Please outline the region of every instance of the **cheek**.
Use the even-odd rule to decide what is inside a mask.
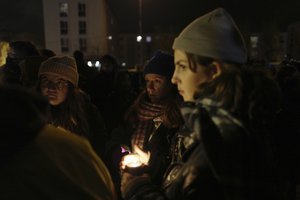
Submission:
[[[67,92],[65,91],[60,91],[58,92],[57,93],[57,97],[54,99],[49,99],[49,103],[54,106],[58,105],[62,103],[66,100],[67,96]]]
[[[67,96],[67,91],[62,91],[58,93],[58,98],[60,101],[60,103],[64,102],[66,100]]]
[[[166,84],[162,84],[157,90],[160,94],[164,95],[168,95],[170,93],[171,89],[171,85]]]
[[[46,90],[48,89],[43,88],[45,89],[41,88],[40,90],[43,95],[46,96],[47,94]]]

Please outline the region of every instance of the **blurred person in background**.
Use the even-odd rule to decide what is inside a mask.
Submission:
[[[14,41],[9,44],[9,49],[8,54],[6,60],[6,64],[2,67],[0,72],[3,77],[3,81],[4,81],[9,84],[21,84],[20,78],[21,74],[21,70],[19,64],[21,61],[29,57],[34,56],[38,56],[39,54],[38,50],[34,44],[28,41]]]
[[[1,41],[0,44],[0,67],[2,67],[6,62],[6,60],[9,48],[9,43],[5,41]]]

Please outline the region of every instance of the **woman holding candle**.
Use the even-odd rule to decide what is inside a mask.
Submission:
[[[172,80],[185,102],[180,111],[185,120],[185,124],[189,131],[184,138],[184,145],[186,149],[181,160],[172,164],[165,174],[160,190],[153,185],[147,175],[137,176],[125,172],[122,177],[121,188],[122,194],[125,199],[211,199],[256,199],[255,192],[251,190],[250,171],[253,163],[249,151],[250,135],[238,118],[242,99],[242,84],[241,67],[248,61],[243,37],[235,23],[226,10],[219,8],[200,17],[188,25],[173,42],[175,69]]]
[[[171,83],[171,79],[175,68],[174,61],[174,57],[169,53],[161,51],[157,51],[146,64],[143,72],[145,84],[145,90],[141,92],[137,99],[129,109],[121,126],[114,130],[112,134],[111,145],[108,149],[108,153],[112,159],[109,160],[116,161],[110,168],[116,182],[120,179],[119,174],[119,163],[121,159],[121,150],[120,145],[130,146],[131,152],[136,153],[141,151],[150,152],[151,156],[146,159],[143,163],[147,163],[147,170],[151,175],[151,179],[153,183],[160,185],[164,173],[170,162],[170,147],[172,138],[181,126],[184,123],[180,111],[180,106],[182,100],[174,84]]]

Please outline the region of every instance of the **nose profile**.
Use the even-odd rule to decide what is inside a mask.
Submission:
[[[171,81],[173,84],[177,84],[177,81],[176,68],[172,76]]]

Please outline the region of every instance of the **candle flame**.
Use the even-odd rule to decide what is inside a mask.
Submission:
[[[142,161],[140,159],[139,155],[135,154],[129,154],[125,156],[124,156],[123,160],[123,164],[128,167],[140,167],[142,165]]]

